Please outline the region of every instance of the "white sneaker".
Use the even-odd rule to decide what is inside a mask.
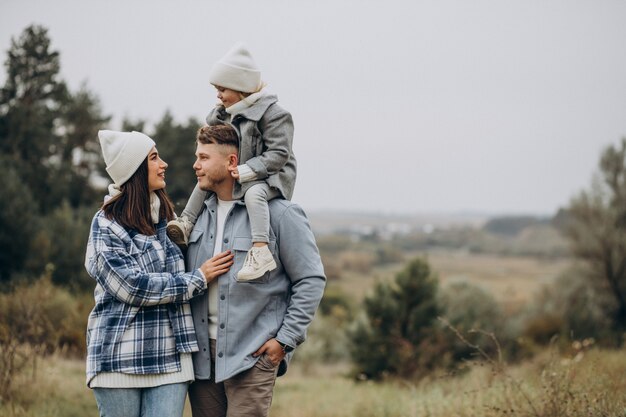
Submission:
[[[243,265],[242,269],[238,272],[237,277],[239,281],[249,281],[263,276],[267,271],[271,271],[277,267],[276,263],[267,245],[259,247],[252,247],[248,252]]]
[[[182,216],[167,223],[167,234],[173,242],[177,245],[182,249],[186,249],[188,245],[188,238],[194,226],[189,220],[186,216]]]

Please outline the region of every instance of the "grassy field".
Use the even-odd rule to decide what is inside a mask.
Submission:
[[[484,365],[471,365],[466,372],[455,375],[437,375],[416,383],[389,381],[384,383],[358,382],[344,376],[344,366],[320,366],[301,368],[296,362],[288,374],[277,381],[271,416],[277,417],[300,417],[399,416],[463,417],[478,416],[530,416],[541,417],[564,416],[573,417],[626,416],[626,351],[607,351],[592,349],[586,352],[573,350],[568,356],[558,356],[547,352],[522,365],[497,369]],[[69,417],[97,416],[97,409],[91,391],[84,386],[84,361],[52,357],[40,362],[35,379],[30,375],[20,375],[21,390],[14,410],[0,405],[0,416]],[[191,415],[187,408],[185,416]]]
[[[418,382],[387,381],[383,383],[356,381],[348,377],[349,365],[344,363],[325,365],[307,359],[307,350],[317,347],[313,336],[300,352],[301,362],[296,358],[288,374],[277,381],[272,411],[273,417],[416,416],[528,416],[541,417],[564,416],[626,416],[626,351],[607,351],[593,348],[586,352],[571,350],[562,355],[553,355],[548,350],[523,364],[496,369],[488,365],[473,365],[458,373],[445,375],[439,374]],[[456,282],[468,282],[488,290],[508,309],[523,305],[544,285],[552,282],[568,267],[568,260],[545,260],[529,257],[507,257],[463,252],[443,251],[423,254],[439,277],[442,286]],[[94,397],[84,382],[84,361],[55,355],[38,361],[37,369],[18,374],[14,383],[17,387],[11,406],[0,403],[0,416],[23,417],[77,417],[98,415]],[[405,265],[400,263],[376,268],[367,274],[348,271],[328,285],[341,287],[355,302],[359,302],[377,280],[389,280]],[[184,416],[191,416],[188,406]]]
[[[622,377],[626,367],[625,352],[607,352],[598,350],[578,354],[575,360],[552,355],[548,352],[523,365],[496,370],[487,366],[474,366],[461,375],[444,375],[434,376],[414,384],[396,381],[390,381],[385,383],[359,382],[343,378],[334,371],[322,370],[316,373],[309,370],[304,375],[296,371],[278,382],[272,415],[276,417],[290,417],[407,416],[458,417],[483,416],[626,416],[626,380]]]
[[[552,283],[559,275],[565,271],[570,263],[568,259],[562,258],[550,260],[527,256],[503,256],[488,254],[475,254],[464,251],[434,251],[427,253],[416,253],[411,256],[427,258],[432,270],[438,275],[442,286],[458,282],[467,282],[480,287],[488,291],[500,302],[508,308],[514,309],[530,299],[542,286]],[[373,283],[377,280],[391,280],[397,272],[404,267],[406,263],[399,263],[382,267],[375,268],[373,272],[369,274],[348,271],[338,280],[329,284],[336,285],[349,294],[357,301],[361,300],[372,287]]]
[[[458,282],[467,282],[481,287],[491,293],[502,304],[510,308],[514,308],[527,301],[539,290],[545,285],[551,284],[558,276],[566,270],[570,263],[569,259],[544,259],[526,256],[522,257],[515,256],[500,256],[485,254],[470,254],[466,252],[430,252],[427,258],[431,266],[438,274],[442,285]]]

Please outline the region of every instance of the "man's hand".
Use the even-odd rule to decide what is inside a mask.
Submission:
[[[233,264],[234,255],[229,250],[218,254],[204,262],[200,267],[200,269],[204,275],[207,282],[208,283],[217,277],[228,271]]]
[[[276,339],[272,338],[266,342],[255,352],[253,354],[254,357],[257,357],[263,354],[266,354],[269,360],[276,366],[280,363],[285,356],[285,352],[283,351],[282,347]]]

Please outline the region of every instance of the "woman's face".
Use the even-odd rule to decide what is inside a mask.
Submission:
[[[215,86],[218,92],[217,96],[224,106],[226,108],[230,107],[240,101],[241,101],[241,93],[230,89],[221,87],[219,86]]]
[[[161,159],[156,148],[154,146],[148,155],[148,184],[150,192],[161,189],[165,188],[166,184],[165,179],[165,172],[168,166],[166,162]]]

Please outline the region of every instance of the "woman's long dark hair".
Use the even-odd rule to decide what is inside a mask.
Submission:
[[[103,204],[102,208],[107,218],[118,222],[127,229],[133,229],[142,234],[149,235],[153,235],[157,232],[152,221],[150,206],[150,195],[148,183],[148,159],[146,158],[129,180],[120,187],[121,193],[110,199]],[[159,218],[169,221],[175,218],[173,205],[164,189],[154,191],[161,202],[160,207]]]

